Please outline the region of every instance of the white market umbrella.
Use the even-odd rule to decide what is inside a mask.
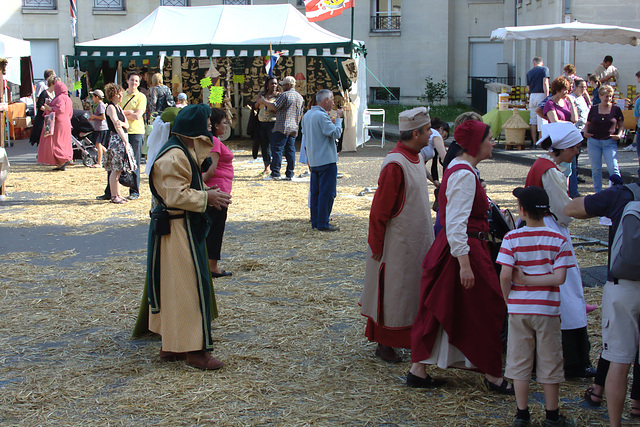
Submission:
[[[506,27],[495,29],[491,34],[491,40],[521,40],[536,39],[552,41],[574,41],[573,58],[573,63],[575,63],[576,42],[592,42],[614,44],[619,44],[637,46],[640,44],[640,29],[608,25],[604,25],[585,23],[576,21],[568,23],[528,26]]]

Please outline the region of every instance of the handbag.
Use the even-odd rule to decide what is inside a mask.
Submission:
[[[119,178],[119,183],[124,186],[131,188],[135,187],[137,180],[137,176],[135,171],[127,171],[129,172],[122,171]],[[125,152],[125,158],[127,163],[130,163],[129,158],[126,153],[127,153],[127,146],[130,144],[126,141],[123,141],[125,146],[124,148]],[[130,167],[133,166],[129,164]]]
[[[52,136],[54,132],[55,122],[55,112],[52,111],[51,113],[45,116],[44,117],[43,135],[46,137]]]
[[[119,183],[124,186],[130,188],[135,186],[136,180],[136,176],[134,171],[131,171],[127,172],[121,172],[119,179]]]

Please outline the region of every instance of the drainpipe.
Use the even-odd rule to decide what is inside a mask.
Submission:
[[[571,0],[564,0],[564,23],[571,23]],[[564,54],[563,65],[569,64],[570,48],[570,43],[567,41],[564,42]],[[575,53],[576,43],[574,37],[573,49],[574,47],[574,53],[573,55],[574,61],[573,65],[575,66]]]

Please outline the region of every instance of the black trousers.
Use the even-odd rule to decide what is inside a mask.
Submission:
[[[572,377],[581,376],[585,369],[591,366],[589,357],[590,345],[586,325],[585,327],[571,330],[562,330],[562,341],[564,361],[565,377]]]
[[[228,209],[226,207],[219,210],[209,206],[206,211],[211,223],[209,232],[206,239],[206,243],[208,254],[208,259],[215,260],[221,260],[221,249]]]

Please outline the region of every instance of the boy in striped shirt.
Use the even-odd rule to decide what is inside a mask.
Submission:
[[[559,415],[558,403],[559,383],[564,382],[564,377],[560,320],[560,299],[559,286],[565,281],[567,268],[572,267],[570,247],[566,237],[544,225],[544,217],[549,214],[549,199],[545,190],[535,185],[525,188],[516,188],[512,193],[518,200],[518,212],[521,220],[527,222],[524,227],[511,231],[505,236],[496,262],[502,265],[500,280],[509,315],[509,328],[505,376],[514,380],[517,410],[514,426],[530,426],[530,416],[528,406],[529,383],[535,357],[536,361],[536,379],[543,385],[546,413],[545,427],[575,425],[570,421]]]

